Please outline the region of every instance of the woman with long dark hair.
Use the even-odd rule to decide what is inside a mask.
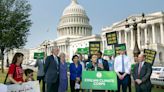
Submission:
[[[21,53],[16,53],[13,58],[12,63],[9,68],[8,75],[8,77],[11,83],[13,84],[17,84],[18,83],[19,84],[23,82],[24,82],[23,77],[23,70],[21,66],[21,65],[23,61],[23,56],[25,56]]]

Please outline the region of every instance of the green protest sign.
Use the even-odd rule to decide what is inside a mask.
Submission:
[[[110,33],[106,33],[107,45],[113,45],[118,43],[117,38],[117,33],[115,32],[108,32]]]
[[[88,50],[89,52],[88,48],[78,48],[77,51],[78,54],[88,54]]]
[[[35,52],[34,55],[34,59],[44,59],[44,52]]]
[[[145,59],[145,61],[152,64],[153,65],[156,55],[156,51],[148,49],[144,49]]]
[[[122,50],[126,50],[126,45],[124,44],[116,44],[114,45],[115,49],[115,54],[116,56],[119,55],[120,51]]]
[[[113,71],[83,71],[82,76],[82,89],[87,89],[102,90],[117,90],[117,77],[115,72]]]
[[[104,55],[107,56],[111,56],[115,55],[115,51],[113,49],[111,50],[104,50]]]
[[[89,42],[89,54],[94,55],[92,54],[97,54],[97,51],[100,51],[100,41],[92,41],[94,42]]]

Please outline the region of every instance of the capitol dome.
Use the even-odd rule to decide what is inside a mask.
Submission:
[[[92,35],[92,28],[90,24],[89,23],[89,19],[87,15],[86,14],[85,10],[82,6],[78,4],[77,0],[71,0],[71,1],[70,5],[65,8],[62,15],[60,20],[59,23],[58,28],[57,26],[58,37],[61,38],[69,37],[70,38],[75,38],[84,36],[88,36]]]
[[[76,2],[78,1],[72,0],[72,2],[69,6],[65,8],[63,12],[63,16],[73,14],[79,14],[86,15],[85,11],[83,7]]]

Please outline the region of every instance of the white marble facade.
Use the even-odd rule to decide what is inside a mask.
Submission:
[[[143,51],[143,49],[152,49],[157,51],[156,59],[154,64],[157,65],[164,65],[164,12],[155,12],[157,13],[146,14],[145,17],[147,21],[146,23],[146,27],[144,28],[142,28],[141,24],[138,24],[137,29],[137,39],[138,45],[140,50]],[[116,31],[118,36],[118,42],[121,43],[126,43],[127,47],[127,50],[128,54],[132,56],[132,52],[134,48],[135,40],[134,35],[134,30],[131,30],[127,32],[125,27],[126,21],[124,20],[113,24],[113,25],[102,28],[102,35],[103,47],[105,48],[110,47],[106,45],[106,41],[105,34],[109,32]],[[134,18],[136,18],[136,20],[141,20],[141,18],[142,16],[135,15],[133,16],[128,17],[128,20],[130,20]]]

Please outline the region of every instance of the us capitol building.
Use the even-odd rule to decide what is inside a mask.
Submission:
[[[33,56],[34,52],[47,52],[47,55],[50,55],[53,47],[57,47],[61,50],[59,51],[62,52],[66,53],[66,58],[71,61],[71,57],[76,53],[77,48],[80,48],[89,47],[89,41],[101,41],[101,48],[102,50],[111,48],[111,46],[107,46],[106,38],[105,34],[109,32],[115,31],[117,32],[118,40],[119,43],[126,43],[127,47],[127,51],[129,56],[133,57],[133,51],[135,42],[134,35],[134,31],[125,31],[125,25],[126,21],[124,20],[114,23],[113,24],[109,26],[103,27],[100,35],[92,35],[92,27],[89,23],[89,19],[86,13],[84,8],[80,5],[78,4],[77,0],[72,0],[70,4],[70,5],[65,8],[61,17],[57,28],[57,39],[55,40],[46,40],[37,47],[32,49],[30,49],[29,54],[30,52],[29,58],[33,60]],[[139,48],[142,52],[145,48],[152,49],[157,51],[156,59],[154,64],[157,65],[164,65],[164,13],[162,12],[155,12],[157,13],[146,14],[145,17],[147,21],[146,24],[148,25],[144,28],[143,28],[138,25],[137,32],[137,39],[139,47]],[[141,19],[142,16],[137,15],[133,15],[128,17],[129,22],[130,21],[134,18],[137,20]]]
[[[71,58],[76,52],[77,48],[82,48],[89,47],[89,41],[101,41],[101,36],[99,35],[92,35],[92,27],[89,23],[89,19],[84,8],[80,5],[78,4],[77,0],[72,0],[70,4],[70,5],[65,8],[61,17],[59,21],[59,23],[57,29],[57,39],[55,40],[47,40],[45,41],[36,48],[30,50],[31,56],[30,58],[32,59],[33,57],[33,53],[38,51],[43,52],[47,51],[47,56],[48,55],[50,55],[53,47],[57,47],[61,50],[59,51],[62,52],[66,53],[66,58],[71,60]],[[46,48],[44,47],[47,46]],[[47,47],[47,50],[46,49]]]

